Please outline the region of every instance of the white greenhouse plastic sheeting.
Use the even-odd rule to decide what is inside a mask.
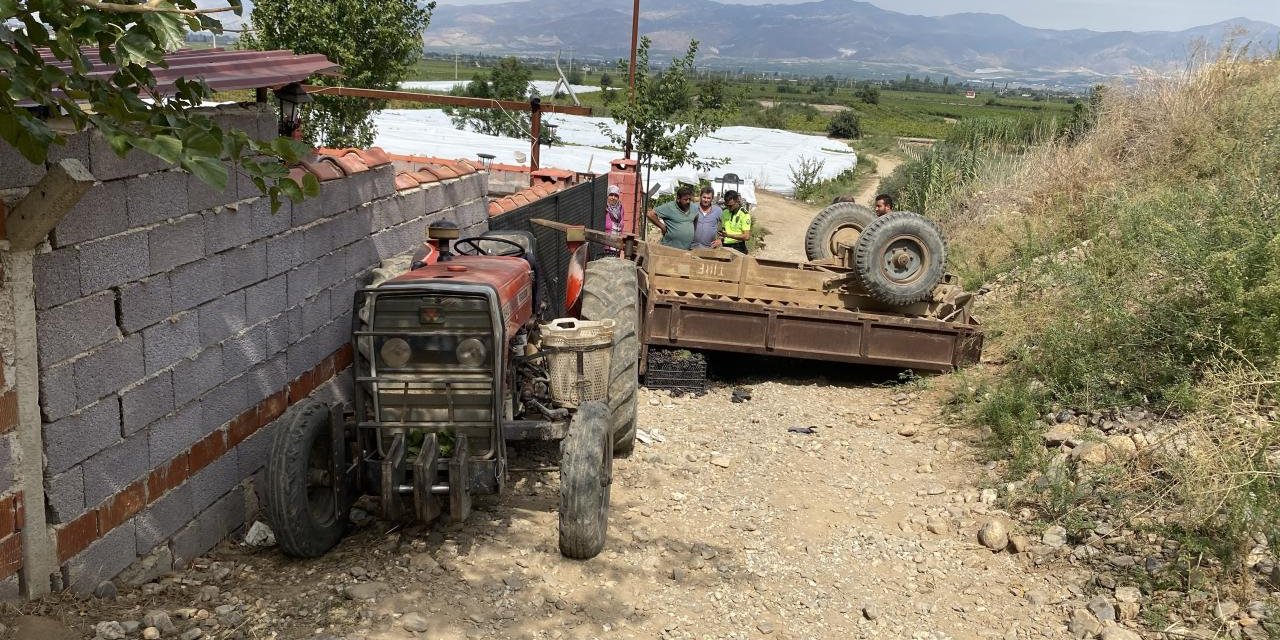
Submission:
[[[755,127],[730,126],[722,128],[694,143],[694,151],[702,158],[729,158],[727,163],[703,173],[685,166],[668,171],[652,171],[652,181],[662,186],[661,192],[669,192],[677,180],[691,182],[700,177],[713,181],[730,172],[767,190],[789,195],[794,191],[789,169],[803,158],[821,159],[824,163],[820,178],[831,178],[856,165],[857,156],[845,143],[823,137]],[[378,133],[375,144],[390,152],[452,158],[475,158],[478,153],[492,153],[500,163],[525,164],[530,148],[529,141],[457,130],[443,111],[431,109],[412,110],[388,109],[374,115]],[[600,132],[597,123],[607,123],[615,132],[623,129],[610,119],[604,118],[547,114],[543,122],[557,125],[556,134],[565,144],[542,148],[541,166],[585,172],[606,173],[610,162],[623,154]],[[754,203],[754,189],[751,184],[740,190],[748,202]]]
[[[411,90],[448,92],[456,86],[466,86],[471,80],[444,80],[442,81],[405,81],[400,84],[401,89]],[[556,81],[530,81],[530,86],[535,89],[540,96],[547,96],[551,94],[556,85]],[[598,86],[578,85],[570,85],[575,94],[598,92],[602,89]]]

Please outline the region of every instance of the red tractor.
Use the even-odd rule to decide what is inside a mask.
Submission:
[[[636,431],[638,287],[635,263],[617,257],[586,262],[586,246],[580,234],[570,234],[566,309],[597,337],[575,338],[573,319],[542,324],[545,309],[532,233],[494,232],[458,240],[458,229],[436,226],[405,272],[356,293],[353,317],[354,403],[329,405],[311,400],[293,406],[275,435],[267,471],[269,516],[279,546],[287,555],[315,558],[335,546],[348,530],[348,513],[357,496],[374,495],[384,518],[432,521],[443,513],[446,501],[451,519],[461,522],[470,511],[472,495],[501,493],[506,483],[509,440],[560,440],[559,548],[566,557],[586,560],[601,552],[605,540],[613,459],[631,454]]]

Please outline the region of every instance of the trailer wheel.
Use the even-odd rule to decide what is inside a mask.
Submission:
[[[863,230],[876,219],[874,212],[867,207],[851,202],[836,202],[826,207],[817,214],[809,225],[805,239],[806,260],[813,261],[823,260],[834,256],[840,244],[854,244]]]
[[[271,526],[280,549],[287,555],[308,558],[322,555],[338,543],[347,530],[347,514],[335,497],[331,465],[334,453],[329,429],[330,413],[325,403],[307,399],[291,408],[274,436],[267,466],[266,498]]]
[[[570,423],[568,434],[561,444],[559,527],[559,548],[564,557],[586,560],[595,556],[603,549],[606,535],[611,481],[612,458],[609,416],[608,408],[598,400],[581,403]]]
[[[614,456],[628,457],[634,449],[637,419],[636,404],[637,399],[639,346],[637,335],[640,309],[638,281],[635,263],[625,259],[606,257],[589,262],[586,266],[582,308],[583,319],[594,320],[614,319],[615,323],[611,358],[608,401]]]
[[[863,230],[854,250],[854,266],[863,288],[873,298],[884,303],[901,306],[928,299],[944,274],[946,255],[945,243],[940,232],[932,221],[916,213],[902,211],[881,216]]]

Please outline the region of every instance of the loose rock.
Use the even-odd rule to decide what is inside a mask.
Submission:
[[[981,544],[990,549],[997,551],[1004,550],[1009,544],[1009,537],[1004,523],[998,519],[991,519],[985,523],[979,531],[978,537]]]

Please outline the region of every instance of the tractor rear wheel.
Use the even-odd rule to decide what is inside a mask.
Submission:
[[[606,538],[612,467],[612,450],[608,407],[597,400],[581,403],[571,421],[567,437],[561,442],[559,525],[559,548],[564,557],[586,560],[595,556],[603,549]]]
[[[836,202],[826,207],[817,214],[810,223],[805,238],[806,260],[813,261],[823,260],[835,256],[840,244],[854,245],[863,229],[876,219],[874,212],[866,207],[852,202]]]
[[[637,334],[640,310],[638,281],[635,263],[621,258],[605,257],[589,262],[586,267],[583,293],[582,312],[584,319],[596,321],[610,319],[615,321],[609,378],[608,403],[614,455],[625,458],[632,453],[636,434],[639,344]]]
[[[941,233],[932,221],[916,213],[901,211],[881,216],[864,229],[855,246],[854,255],[854,268],[864,290],[873,298],[886,304],[902,306],[929,299],[934,289],[944,276],[946,249]]]
[[[280,549],[287,555],[298,557],[318,557],[336,545],[346,533],[348,522],[346,510],[337,502],[332,471],[333,452],[329,409],[323,402],[307,399],[291,408],[278,427],[271,448],[267,466],[266,498],[270,523]]]

